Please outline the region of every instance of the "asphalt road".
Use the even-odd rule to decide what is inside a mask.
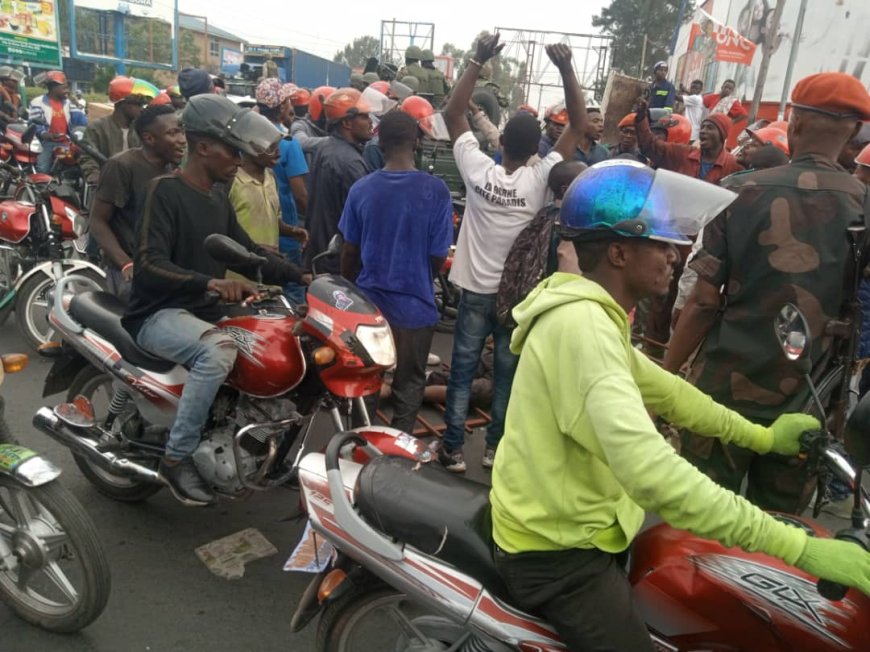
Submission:
[[[26,371],[8,376],[0,389],[6,401],[6,417],[14,435],[25,445],[40,451],[63,469],[62,482],[85,506],[99,531],[112,572],[112,594],[101,618],[77,635],[49,634],[18,619],[4,604],[0,603],[0,651],[5,652],[231,652],[252,651],[262,652],[313,651],[316,622],[298,634],[291,634],[289,623],[298,599],[311,576],[282,570],[283,565],[301,535],[305,522],[290,518],[297,513],[298,493],[283,488],[254,496],[250,500],[201,509],[182,507],[166,489],[142,503],[133,505],[114,502],[97,493],[79,472],[67,450],[32,427],[31,419],[38,406],[59,403],[61,396],[42,399],[42,384],[51,363],[33,355]],[[243,578],[229,581],[212,574],[193,552],[196,547],[250,527],[256,528],[278,549],[279,553],[247,564]],[[0,353],[30,352],[11,321],[0,327]],[[483,437],[474,437],[468,448],[471,477],[486,478],[479,466]],[[332,433],[325,414],[318,421],[319,431],[310,444],[319,449]],[[448,361],[451,337],[438,334],[434,349]]]

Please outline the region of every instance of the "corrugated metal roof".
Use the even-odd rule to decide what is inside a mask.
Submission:
[[[202,19],[184,14],[179,13],[179,27],[193,32],[203,33],[206,27]],[[214,26],[210,21],[207,26],[207,31],[210,36],[243,43],[247,43],[244,39],[222,29]]]

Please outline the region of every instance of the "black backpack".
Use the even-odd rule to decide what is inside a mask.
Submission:
[[[543,208],[520,233],[513,244],[506,258],[496,298],[496,315],[499,322],[507,328],[513,328],[517,325],[511,313],[514,307],[520,303],[555,267],[554,227],[559,209],[551,204]]]

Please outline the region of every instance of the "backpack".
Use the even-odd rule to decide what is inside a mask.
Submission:
[[[551,272],[554,265],[554,226],[559,210],[551,204],[540,211],[516,238],[506,258],[496,298],[496,317],[503,326],[513,329],[517,325],[512,316],[512,310]]]

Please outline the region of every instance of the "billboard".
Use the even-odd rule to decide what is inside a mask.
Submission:
[[[786,2],[778,30],[771,29],[771,21],[776,4],[776,0],[707,0],[695,14],[691,23],[683,26],[679,32],[673,65],[680,73],[675,81],[688,85],[694,78],[703,79],[705,91],[715,90],[725,79],[735,79],[737,98],[751,101],[765,44],[770,44],[773,50],[762,96],[763,102],[779,101],[787,78],[789,57],[793,47],[798,44],[788,94],[800,78],[819,72],[836,71],[852,74],[870,88],[870,32],[865,28],[870,20],[870,3],[865,0],[813,0],[808,2],[801,32],[797,33],[797,21],[801,2]],[[727,54],[720,49],[719,39],[722,31],[739,35],[740,41],[729,36]],[[754,46],[752,54],[741,44],[746,41]],[[704,21],[712,21],[713,40],[709,39],[711,28],[705,25]]]
[[[75,6],[100,11],[115,11],[123,14],[145,18],[154,18],[172,23],[175,16],[175,7],[174,3],[163,0],[75,0]]]
[[[243,64],[244,58],[243,53],[239,50],[223,47],[221,50],[221,56],[220,71],[229,75],[235,75],[239,73],[242,62]]]
[[[39,2],[15,2],[8,0],[1,0],[0,5],[0,60],[17,63],[25,62],[48,67],[59,67],[61,62],[57,8],[55,0]]]

